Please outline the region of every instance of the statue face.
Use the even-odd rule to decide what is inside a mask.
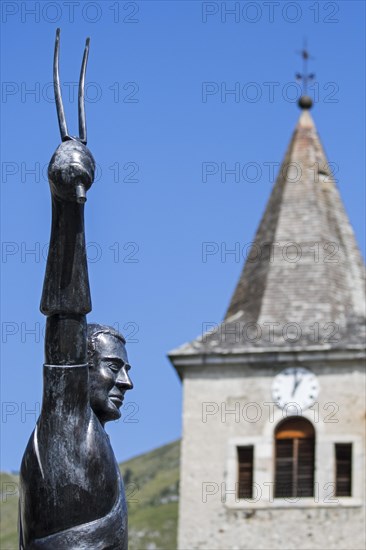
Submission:
[[[120,418],[121,414],[119,410],[122,404],[125,392],[133,388],[133,384],[128,374],[130,368],[125,347],[122,341],[110,334],[99,334],[96,338],[96,351],[93,358],[93,363],[89,370],[90,394],[90,401],[92,409],[102,423]]]

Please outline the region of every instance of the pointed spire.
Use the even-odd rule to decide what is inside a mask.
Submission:
[[[363,340],[361,335],[365,321],[364,264],[314,123],[308,109],[304,109],[300,116],[268,203],[256,234],[253,245],[234,292],[223,322],[219,329],[177,349],[171,354],[220,353],[239,352],[247,349],[295,347],[304,349],[308,347],[343,348],[362,345]],[[292,324],[291,333],[284,332]]]
[[[363,283],[364,266],[352,229],[346,214],[312,118],[308,110],[304,110],[301,115],[255,238],[256,245],[253,254],[259,249],[263,255],[256,261],[247,261],[225,317],[227,319],[241,311],[244,317],[259,323],[280,321],[285,322],[295,321],[303,325],[304,329],[310,331],[313,322],[345,324],[348,318],[365,314]]]

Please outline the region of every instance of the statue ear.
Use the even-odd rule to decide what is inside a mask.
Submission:
[[[88,354],[87,361],[89,368],[90,369],[94,367],[95,365],[97,351],[96,350],[91,354],[90,355],[88,351]]]

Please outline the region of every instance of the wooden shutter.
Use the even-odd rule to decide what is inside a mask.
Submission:
[[[336,496],[351,496],[352,492],[352,443],[347,443],[345,444],[336,444],[335,447],[336,469]]]
[[[303,497],[310,497],[314,496],[314,470],[315,448],[315,439],[297,439],[298,451],[297,476],[297,487],[296,496]]]
[[[253,498],[253,468],[254,446],[246,446],[237,448],[238,462],[238,499],[249,499]]]
[[[282,439],[276,441],[276,465],[275,488],[275,497],[278,498],[292,495],[294,491],[293,484],[293,470],[294,466],[293,462],[294,460],[293,439]]]
[[[276,448],[275,457],[275,489],[274,493],[276,498],[291,497],[310,497],[314,495],[314,470],[315,448],[315,433],[313,427],[310,422],[303,418],[296,417],[285,420],[281,423],[276,430],[275,443]]]

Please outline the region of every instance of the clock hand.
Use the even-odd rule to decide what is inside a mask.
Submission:
[[[296,390],[297,384],[297,370],[295,370],[294,373],[294,383],[292,392],[291,397],[295,397],[294,396]]]
[[[292,393],[292,397],[294,397],[297,387],[298,387],[302,380],[302,377],[298,378],[298,372],[296,369],[295,374],[295,378],[294,385]]]

